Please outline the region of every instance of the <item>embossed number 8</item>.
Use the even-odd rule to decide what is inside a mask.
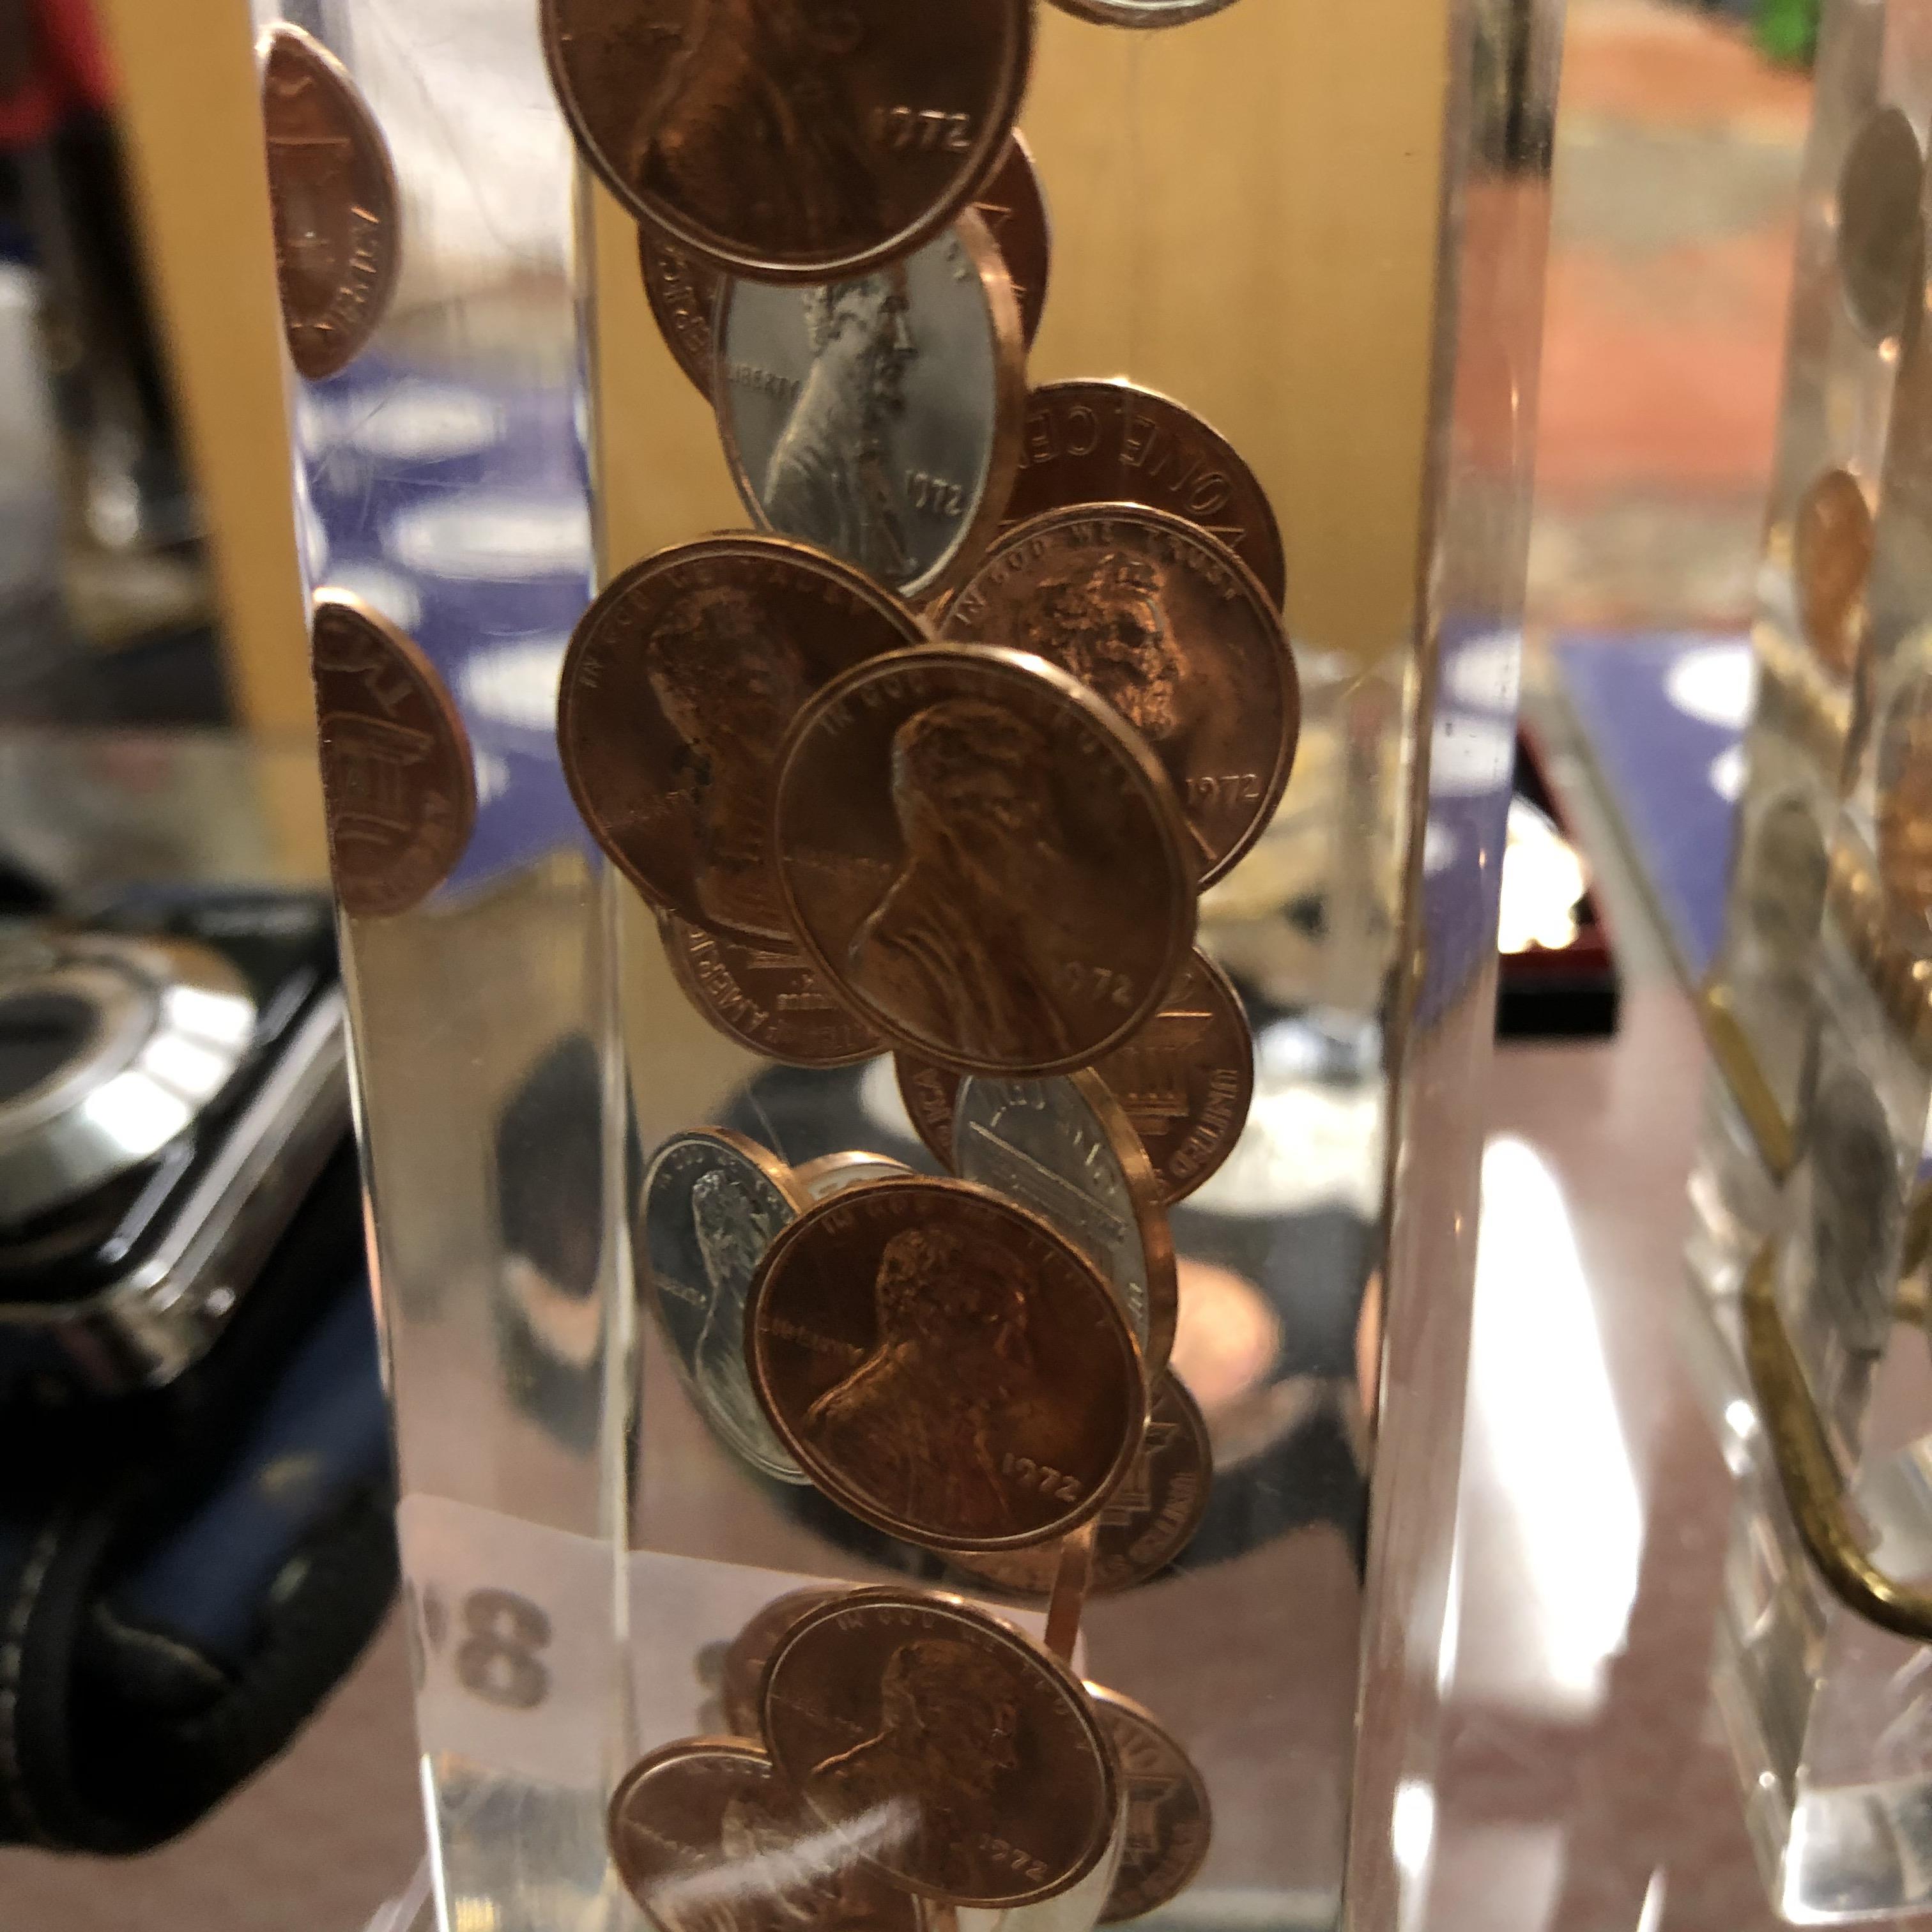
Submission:
[[[532,1654],[550,1642],[553,1628],[547,1615],[526,1599],[503,1589],[485,1588],[472,1592],[464,1601],[461,1617],[468,1634],[457,1651],[455,1664],[458,1678],[466,1688],[484,1700],[511,1708],[527,1710],[539,1706],[548,1694],[550,1673]]]

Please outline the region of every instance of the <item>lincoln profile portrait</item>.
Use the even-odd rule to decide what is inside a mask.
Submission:
[[[735,242],[790,254],[843,249],[871,235],[881,221],[878,184],[866,151],[860,116],[848,100],[848,66],[863,40],[863,27],[850,8],[826,6],[822,0],[691,0],[681,31],[664,38],[665,58],[653,67],[630,149],[618,158],[626,180],[689,219]]]
[[[774,528],[818,544],[888,584],[903,585],[918,573],[901,520],[890,446],[890,427],[903,410],[904,372],[918,352],[908,322],[909,298],[904,268],[901,265],[870,278],[808,290],[801,296],[813,361],[767,465],[760,499]]]
[[[809,693],[808,680],[796,652],[751,596],[737,588],[719,586],[689,593],[649,635],[644,646],[646,674],[663,715],[683,747],[670,786],[688,796],[697,834],[693,890],[702,922],[766,937],[782,937],[788,930],[770,857],[769,830],[774,784],[773,754],[791,718]]]
[[[803,1434],[826,1460],[898,1521],[975,1538],[1015,1534],[1030,1526],[1017,1518],[999,1466],[1000,1445],[1026,1446],[1052,1407],[1034,1367],[1028,1332],[1026,1273],[1002,1250],[973,1246],[950,1228],[917,1227],[897,1234],[885,1246],[876,1272],[874,1341],[863,1360],[807,1409]]]
[[[851,943],[847,964],[852,985],[904,1028],[962,1058],[1010,1064],[1063,1058],[1076,1044],[1052,992],[1053,958],[1081,956],[1064,934],[1066,839],[1051,790],[1049,748],[1030,725],[995,704],[960,698],[917,712],[898,728],[891,747],[890,794],[904,854],[898,872]]]
[[[1012,641],[1078,677],[1154,746],[1172,737],[1180,728],[1180,689],[1184,668],[1164,605],[1165,575],[1153,562],[1111,550],[1036,584],[1018,614]]]
[[[974,1878],[970,1849],[983,1836],[1006,1778],[1018,1766],[1018,1704],[1010,1672],[974,1646],[950,1638],[933,1637],[908,1641],[891,1654],[880,1678],[880,1712],[875,1734],[816,1767],[806,1781],[814,1802],[844,1823],[876,1822],[880,1839],[912,1837],[921,1870],[964,1890]]]

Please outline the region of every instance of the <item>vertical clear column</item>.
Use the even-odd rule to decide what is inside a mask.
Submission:
[[[427,710],[385,717],[382,675],[347,686],[328,650],[318,650],[319,708],[355,1034],[359,1123],[402,1499],[399,1511],[428,1806],[442,1922],[502,1931],[628,1922],[629,1906],[607,1882],[602,1815],[625,1723],[620,1600],[610,1552],[623,1528],[629,1300],[622,1097],[610,893],[559,770],[554,722],[558,664],[592,585],[593,546],[578,325],[574,163],[548,86],[530,0],[257,0],[291,378],[298,521],[309,586],[409,643]],[[471,766],[474,822],[428,896],[376,905],[344,882],[420,799],[420,762],[454,747]]]

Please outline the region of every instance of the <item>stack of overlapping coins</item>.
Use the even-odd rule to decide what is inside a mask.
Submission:
[[[948,1178],[856,1150],[800,1168],[722,1128],[678,1135],[655,1155],[640,1215],[652,1302],[692,1398],[722,1442],[766,1480],[812,1486],[863,1524],[940,1558],[978,1592],[1046,1607],[1043,1640],[961,1595],[898,1587],[815,1591],[770,1605],[730,1646],[724,1737],[671,1744],[634,1767],[611,1802],[612,1852],[641,1907],[662,1928],[897,1925],[1064,1898],[1084,1923],[1137,1916],[1174,1896],[1206,1856],[1208,1795],[1180,1748],[1147,1712],[1072,1672],[1082,1604],[1165,1569],[1198,1525],[1211,1478],[1206,1428],[1168,1364],[1178,1297],[1168,1209],[1210,1174],[1240,1135],[1252,1087],[1252,1045],[1238,994],[1194,942],[1197,897],[1253,845],[1282,794],[1300,723],[1278,532],[1263,491],[1228,444],[1179,403],[1119,380],[1026,385],[1026,352],[1048,293],[1049,232],[1042,187],[1016,124],[1033,50],[1033,0],[542,0],[551,75],[584,159],[638,220],[642,274],[668,348],[715,405],[721,448],[753,526],[665,549],[616,574],[580,622],[564,662],[557,722],[563,766],[586,824],[655,911],[677,979],[712,1024],[776,1061],[832,1068],[894,1052],[907,1110]],[[1180,25],[1227,0],[1066,0],[1070,12],[1126,28]]]

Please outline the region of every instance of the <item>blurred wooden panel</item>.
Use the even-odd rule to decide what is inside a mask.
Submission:
[[[1034,80],[1022,124],[1038,159],[1054,224],[1053,278],[1032,368],[1034,380],[1119,374],[1171,393],[1212,421],[1246,455],[1273,498],[1287,544],[1290,627],[1300,644],[1370,658],[1406,642],[1413,614],[1433,316],[1448,9],[1444,0],[1348,0],[1340,4],[1239,0],[1222,14],[1169,30],[1138,32],[1084,23],[1043,4]],[[602,189],[595,189],[602,479],[611,567],[709,527],[744,523],[707,410],[661,344],[639,290],[634,230]]]
[[[122,122],[136,190],[140,231],[191,460],[204,498],[232,691],[243,722],[258,731],[314,736],[305,622],[296,568],[279,323],[250,16],[244,0],[196,0],[185,6],[145,0],[100,0],[100,16],[115,52],[123,86]]]

